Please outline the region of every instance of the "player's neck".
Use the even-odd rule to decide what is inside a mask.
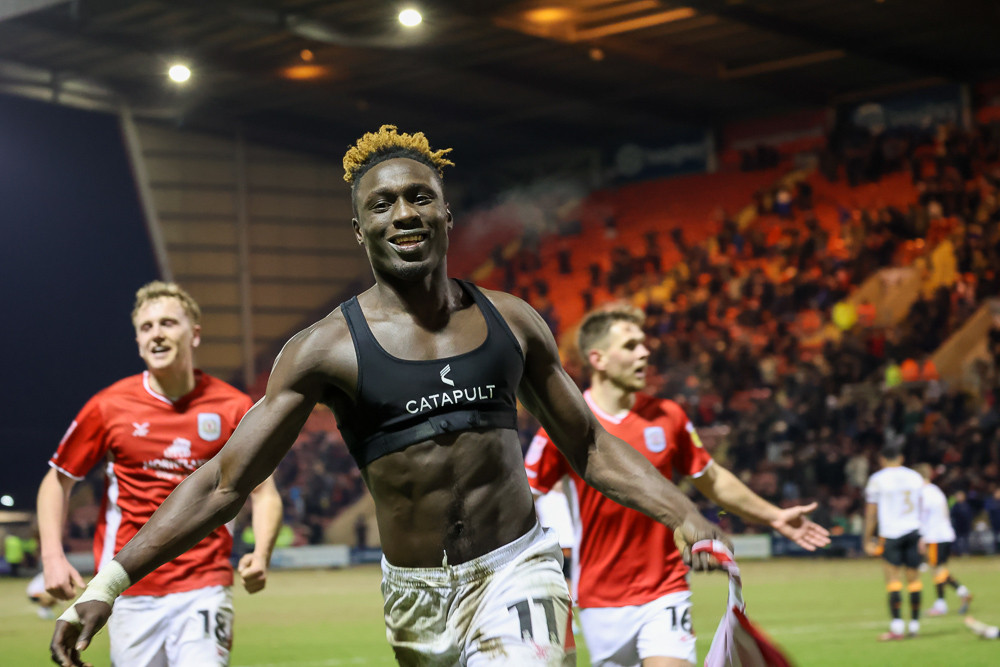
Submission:
[[[460,298],[456,292],[455,287],[443,267],[417,280],[407,280],[384,276],[376,276],[376,283],[372,290],[377,309],[387,314],[395,311],[408,313],[421,322],[432,323],[442,315],[453,311],[456,298]]]
[[[623,388],[602,378],[595,376],[590,387],[590,397],[597,407],[607,414],[615,416],[628,411],[632,408],[635,402],[635,392]]]
[[[158,393],[174,401],[184,396],[194,389],[196,382],[194,368],[187,368],[180,371],[175,371],[171,369],[164,369],[156,371],[149,370],[149,386]]]

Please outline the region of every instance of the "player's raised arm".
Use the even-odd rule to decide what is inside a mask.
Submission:
[[[61,665],[83,665],[79,654],[108,619],[114,599],[130,585],[190,548],[216,528],[235,517],[252,491],[271,474],[294,441],[316,403],[321,399],[332,377],[318,350],[322,346],[315,325],[293,338],[285,347],[277,359],[268,384],[266,395],[251,408],[221,451],[191,475],[176,488],[137,534],[95,577],[74,605],[66,611],[57,623],[50,648],[53,661]]]
[[[589,484],[616,502],[644,513],[680,533],[689,544],[702,539],[720,539],[729,544],[728,539],[720,529],[702,517],[693,503],[669,480],[662,475],[641,455],[623,441],[608,434],[592,414],[577,387],[561,365],[556,344],[546,324],[531,307],[513,296],[498,296],[497,305],[509,323],[521,337],[525,359],[525,369],[518,395],[522,403],[538,420],[577,473]],[[709,569],[709,559],[695,557],[692,568]]]

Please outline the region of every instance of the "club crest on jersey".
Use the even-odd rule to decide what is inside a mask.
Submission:
[[[221,418],[219,414],[213,413],[200,413],[197,415],[198,429],[198,434],[201,439],[207,441],[213,441],[218,439],[221,435]]]
[[[658,426],[644,428],[644,437],[646,446],[649,451],[656,453],[664,451],[667,445],[665,433],[663,428]]]

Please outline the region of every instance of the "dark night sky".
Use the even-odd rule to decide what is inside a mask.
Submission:
[[[16,509],[33,509],[37,486],[48,467],[46,463],[75,414],[93,393],[126,375],[142,371],[143,365],[137,354],[129,318],[135,290],[146,281],[159,278],[116,117],[0,95],[0,311],[4,316],[0,331],[2,406],[0,410],[0,444],[5,458],[0,470],[0,494],[14,495]]]

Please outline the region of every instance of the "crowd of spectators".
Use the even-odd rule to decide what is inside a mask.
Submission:
[[[624,248],[613,248],[605,287],[645,308],[652,365],[661,371],[651,382],[651,391],[679,402],[694,422],[717,444],[716,453],[757,492],[777,504],[790,505],[816,498],[821,503],[815,519],[839,533],[860,533],[864,505],[863,486],[877,465],[875,453],[886,440],[902,440],[909,462],[927,461],[936,467],[936,481],[950,497],[961,550],[967,549],[976,516],[987,517],[994,532],[1000,536],[1000,415],[997,367],[1000,360],[1000,316],[989,335],[993,361],[977,367],[978,392],[961,391],[942,382],[927,358],[988,298],[1000,295],[1000,137],[984,128],[967,132],[943,125],[930,135],[898,135],[892,139],[891,160],[869,154],[886,150],[886,140],[853,145],[828,178],[847,177],[853,182],[875,181],[893,170],[909,169],[920,197],[907,208],[855,209],[841,205],[839,230],[823,229],[813,213],[813,189],[805,182],[776,184],[772,191],[757,193],[757,221],[744,228],[720,212],[719,232],[703,244],[687,244],[680,229],[670,235],[684,259],[660,273],[648,256],[630,257]],[[879,269],[909,264],[919,271],[922,286],[909,312],[898,325],[877,325],[872,304],[852,305],[849,321],[835,325],[841,301]],[[748,529],[730,514],[721,520],[736,533]],[[702,500],[706,514],[716,516],[718,510]],[[655,251],[658,238],[652,233],[649,246]]]

